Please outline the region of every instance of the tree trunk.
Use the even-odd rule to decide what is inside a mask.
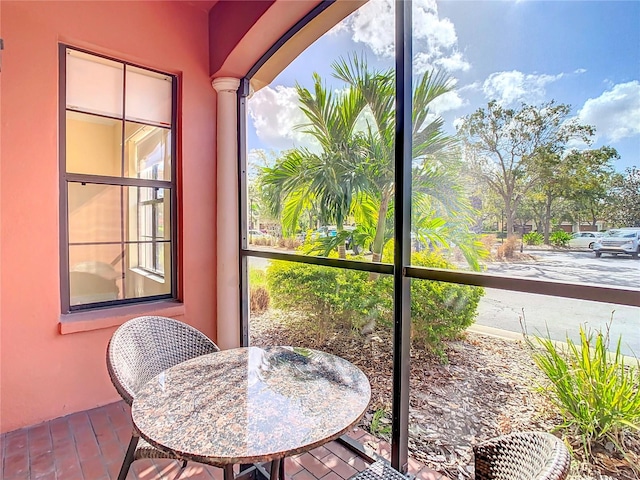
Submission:
[[[384,239],[386,219],[386,215],[388,211],[391,195],[390,189],[383,189],[380,207],[376,229],[376,234],[373,242],[372,249],[373,256],[372,257],[372,262],[377,263],[381,263],[382,251],[384,244]],[[370,272],[369,277],[370,281],[376,280],[379,276],[379,274],[374,272]]]
[[[551,207],[552,199],[548,194],[545,203],[544,226],[544,242],[547,246],[550,242],[550,238],[551,218]]]
[[[340,242],[340,243],[337,248],[338,248],[338,254],[340,259],[346,259],[346,250],[344,242]],[[340,237],[343,230],[343,222],[344,221],[340,220],[335,223],[337,223],[336,228],[336,234],[339,238]]]
[[[514,236],[514,228],[513,230],[514,223],[515,209],[513,205],[510,197],[505,199],[505,205],[506,227],[507,231],[506,232],[507,238]]]

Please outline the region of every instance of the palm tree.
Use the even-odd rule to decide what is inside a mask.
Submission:
[[[467,224],[472,210],[451,170],[447,155],[455,145],[455,140],[443,132],[443,120],[432,113],[430,109],[431,102],[452,90],[454,84],[442,73],[427,72],[418,80],[413,93],[412,132],[413,142],[412,156],[413,160],[413,217],[414,228],[422,240],[445,246],[449,244],[447,239],[452,233],[460,234],[459,224]],[[369,171],[371,183],[376,187],[371,193],[378,203],[376,226],[372,249],[374,262],[380,262],[385,242],[392,237],[387,218],[394,194],[395,120],[395,107],[394,72],[390,69],[381,72],[369,70],[365,59],[354,56],[346,60],[342,59],[333,64],[334,76],[342,80],[361,94],[367,105],[365,117],[370,120],[365,137],[371,163]],[[477,255],[473,247],[462,249],[472,267],[477,268]]]
[[[360,226],[359,235],[371,239],[374,262],[380,262],[384,246],[392,235],[390,217],[394,192],[395,117],[394,72],[390,69],[383,71],[369,70],[365,60],[354,56],[347,60],[341,60],[333,64],[334,76],[347,84],[350,88],[334,97],[327,91],[318,75],[314,74],[314,95],[302,86],[296,86],[302,110],[310,123],[300,126],[320,143],[321,153],[302,148],[289,151],[271,168],[264,169],[262,183],[270,199],[272,211],[281,215],[285,233],[294,230],[302,212],[316,208],[323,223],[336,222],[338,234],[332,242],[326,242],[325,252],[337,245],[341,259],[345,257],[343,227],[345,218],[352,213]],[[455,144],[454,139],[444,133],[442,119],[433,115],[429,108],[430,103],[453,88],[452,82],[441,73],[425,73],[415,86],[413,97],[413,214],[415,229],[422,241],[447,247],[453,234],[459,246],[470,237],[465,234],[471,208],[459,186],[447,155]],[[473,267],[477,267],[477,256],[472,242],[463,252]],[[358,126],[358,119],[363,119],[366,127]]]
[[[344,224],[354,205],[353,199],[366,189],[367,179],[362,161],[364,153],[362,138],[355,131],[356,120],[366,103],[357,90],[349,89],[342,94],[335,96],[328,92],[319,75],[314,74],[314,96],[306,88],[296,85],[302,111],[310,122],[302,125],[303,131],[313,136],[320,143],[321,153],[316,153],[306,148],[300,148],[289,151],[273,167],[264,169],[262,183],[268,189],[272,211],[281,213],[284,233],[291,233],[295,230],[301,214],[311,208],[317,208],[320,219],[324,224],[336,222],[337,239],[343,239]],[[343,241],[338,244],[339,257],[345,258],[345,247]]]

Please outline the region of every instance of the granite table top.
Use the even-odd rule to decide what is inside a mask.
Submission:
[[[181,458],[219,466],[264,462],[307,451],[338,437],[355,425],[366,411],[371,394],[369,381],[360,369],[340,357],[310,349],[291,347],[249,347],[227,350],[195,358],[166,370],[147,383],[137,394],[132,406],[132,416],[135,427],[143,438],[161,450],[170,451]]]

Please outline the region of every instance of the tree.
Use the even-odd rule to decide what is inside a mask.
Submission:
[[[640,169],[634,166],[626,169],[624,175],[617,175],[612,182],[613,186],[610,192],[610,203],[608,219],[616,226],[631,226],[640,227]]]
[[[460,186],[454,165],[449,154],[455,145],[455,139],[443,132],[443,119],[433,114],[430,108],[432,101],[453,90],[453,83],[446,75],[436,72],[426,72],[414,85],[412,120],[413,161],[412,222],[414,228],[422,240],[448,247],[453,237],[470,264],[477,269],[478,252],[465,227],[472,222],[470,214],[472,210]],[[376,215],[368,220],[375,220],[375,236],[372,242],[373,262],[380,262],[385,243],[392,237],[390,213],[395,189],[394,162],[395,154],[395,90],[393,70],[378,71],[369,69],[365,60],[355,55],[347,60],[342,59],[333,64],[335,77],[342,80],[358,92],[365,100],[367,107],[365,116],[367,123],[365,142],[368,148],[368,169],[370,184],[375,189],[369,192],[377,208],[370,210]]]
[[[579,151],[573,151],[566,157],[561,174],[567,179],[566,191],[562,192],[563,196],[573,204],[574,211],[583,218],[589,218],[591,225],[595,227],[597,220],[602,217],[610,191],[616,176],[613,166],[612,161],[620,158],[616,150],[608,146],[604,146],[598,149]]]
[[[326,90],[319,76],[314,74],[314,94],[298,85],[297,89],[302,111],[310,122],[300,127],[319,141],[322,152],[316,153],[302,147],[286,153],[273,167],[264,169],[261,181],[269,193],[272,210],[281,212],[286,231],[294,228],[300,215],[306,210],[318,208],[322,222],[336,221],[338,233],[333,243],[339,247],[340,256],[344,258],[343,223],[347,216],[353,216],[360,226],[354,235],[362,240],[366,237],[372,242],[373,262],[379,262],[386,242],[391,238],[394,185],[395,119],[394,73],[391,69],[383,71],[370,70],[364,60],[354,57],[334,63],[334,75],[349,87],[333,97]],[[468,230],[458,226],[469,223],[471,207],[457,184],[457,175],[448,169],[453,165],[443,152],[455,142],[441,130],[443,121],[429,110],[430,101],[451,90],[452,83],[443,75],[427,73],[415,85],[413,120],[414,218],[420,219],[421,236],[448,247],[448,238],[454,238],[472,265],[477,267],[476,245],[458,232]]]
[[[334,96],[326,88],[318,74],[314,74],[314,94],[300,85],[296,87],[302,111],[310,121],[302,127],[320,143],[321,153],[316,153],[306,148],[300,148],[289,151],[271,167],[265,167],[261,182],[269,190],[271,210],[282,215],[283,230],[285,234],[295,231],[301,213],[313,206],[318,209],[320,221],[326,224],[335,222],[338,235],[341,239],[345,221],[351,211],[354,196],[365,190],[365,183],[369,180],[364,174],[362,137],[355,132],[356,121],[365,104],[364,100],[357,90],[350,89],[340,95]],[[345,247],[343,243],[338,245],[339,257],[345,258]]]
[[[586,142],[594,132],[592,127],[578,124],[576,119],[568,119],[570,107],[564,104],[556,104],[553,100],[538,107],[524,104],[518,110],[505,108],[495,100],[488,103],[487,109],[481,108],[465,118],[458,131],[465,143],[467,160],[479,179],[502,198],[507,225],[507,235],[512,236],[515,216],[518,207],[527,193],[539,183],[541,174],[538,164],[542,157],[549,159],[559,158],[570,139],[576,138]]]
[[[598,149],[589,149],[581,151],[574,149],[566,153],[549,151],[544,147],[538,150],[535,155],[536,162],[532,167],[536,172],[540,180],[530,196],[537,200],[528,202],[533,206],[537,205],[544,236],[545,243],[549,243],[549,237],[553,212],[552,206],[562,200],[568,201],[573,207],[570,213],[572,218],[583,215],[589,217],[591,222],[595,226],[609,189],[614,172],[612,161],[620,157],[615,149],[607,145]],[[567,206],[567,201],[562,203]]]

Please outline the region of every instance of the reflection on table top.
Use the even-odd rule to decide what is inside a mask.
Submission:
[[[309,450],[337,437],[355,425],[367,408],[371,394],[369,382],[361,370],[342,358],[315,350],[291,347],[250,347],[223,351],[196,358],[175,366],[160,374],[142,388],[133,402],[132,411],[133,422],[143,437],[159,448],[168,448],[188,459],[217,465],[266,461]]]

